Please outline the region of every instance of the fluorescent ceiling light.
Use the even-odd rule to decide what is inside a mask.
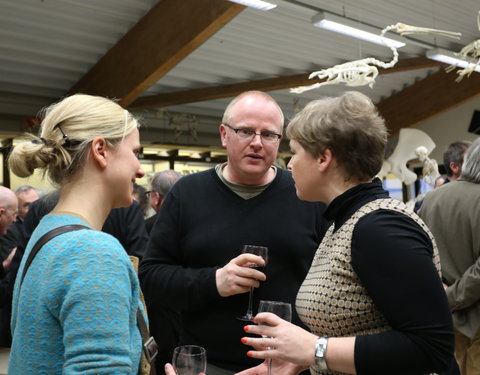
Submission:
[[[386,44],[395,48],[399,48],[405,46],[402,36],[392,35],[388,37],[383,36],[384,43],[380,36],[381,30],[371,26],[346,18],[325,12],[321,12],[312,18],[312,22],[314,26],[350,36],[370,42],[382,45]]]
[[[259,0],[228,0],[232,2],[233,2],[250,7],[265,11],[270,10],[276,7],[277,5],[265,1]]]
[[[465,68],[476,65],[476,61],[470,61],[464,60],[451,51],[439,48],[435,48],[427,51],[426,56],[427,58],[441,62],[452,65],[456,65],[461,68]],[[480,72],[480,66],[476,66],[475,71]]]

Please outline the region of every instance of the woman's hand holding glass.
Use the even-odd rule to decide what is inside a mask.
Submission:
[[[271,313],[258,313],[253,320],[257,325],[248,325],[244,328],[247,333],[267,337],[243,337],[242,342],[255,348],[249,351],[248,355],[254,358],[265,359],[270,359],[290,362],[300,367],[305,368],[315,364],[314,356],[315,346],[317,336],[293,324],[282,319],[276,315]],[[245,373],[249,375],[254,373]]]

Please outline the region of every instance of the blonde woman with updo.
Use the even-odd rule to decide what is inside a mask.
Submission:
[[[310,270],[297,295],[296,310],[303,323],[311,329],[310,333],[270,313],[260,313],[253,319],[258,325],[249,325],[244,328],[251,336],[241,339],[246,344],[254,347],[247,354],[253,358],[273,359],[273,374],[292,375],[308,368],[315,375],[351,374],[368,375],[412,375],[429,374],[446,370],[453,357],[453,327],[447,299],[442,285],[437,247],[432,235],[422,220],[400,201],[391,198],[376,175],[382,166],[387,139],[385,123],[368,97],[358,92],[346,92],[339,97],[316,100],[310,103],[292,119],[286,130],[293,156],[288,164],[295,182],[297,196],[302,200],[327,203],[325,217],[332,222],[315,255]],[[264,364],[236,375],[258,375],[268,373]]]
[[[100,97],[79,94],[68,97],[46,109],[39,135],[15,146],[8,160],[11,171],[20,177],[28,177],[39,167],[60,190],[60,199],[54,210],[42,219],[31,237],[24,254],[14,289],[11,326],[13,338],[9,368],[10,375],[41,374],[138,374],[142,343],[136,316],[139,305],[139,285],[136,274],[125,251],[115,238],[100,231],[107,216],[112,208],[128,206],[132,203],[132,184],[144,175],[137,157],[140,147],[138,123],[131,114],[113,101]],[[21,278],[26,260],[33,246],[42,235],[57,227],[76,224],[82,225],[88,228],[62,234],[48,241],[35,256],[21,284]]]

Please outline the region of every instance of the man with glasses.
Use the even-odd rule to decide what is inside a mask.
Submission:
[[[231,374],[256,365],[259,361],[248,357],[240,340],[245,333],[242,329],[248,322],[236,319],[246,313],[250,286],[254,288],[253,310],[255,314],[260,300],[276,300],[294,304],[297,292],[307,273],[313,257],[327,227],[323,217],[324,205],[298,201],[290,172],[273,166],[282,136],[284,119],[282,111],[273,98],[263,92],[251,91],[239,95],[226,108],[219,130],[223,147],[227,149],[227,162],[210,170],[184,177],[176,183],[167,196],[151,233],[151,239],[140,267],[140,277],[146,300],[151,308],[165,306],[177,309],[181,312],[183,331],[178,343],[199,345],[206,348],[208,360],[207,375]],[[250,254],[241,254],[243,245],[256,245],[269,247],[268,262],[263,273],[250,266],[264,266],[263,258]],[[303,326],[295,312],[292,321]],[[217,327],[218,335],[211,334],[211,326]],[[150,319],[155,321],[156,315],[151,312]]]
[[[155,212],[155,214],[145,220],[145,224],[147,232],[150,233],[154,223],[156,219],[166,196],[172,187],[177,181],[181,176],[179,173],[173,170],[164,170],[166,171],[157,172],[152,179],[151,184],[151,190],[147,191],[146,194],[147,197],[151,206]]]

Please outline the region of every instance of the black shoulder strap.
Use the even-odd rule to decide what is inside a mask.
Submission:
[[[66,232],[84,229],[92,229],[83,225],[66,225],[64,226],[58,227],[44,234],[34,245],[26,261],[21,280],[20,285],[22,284],[27,271],[29,267],[39,250],[49,241],[55,237]],[[153,337],[149,335],[149,332],[147,324],[139,308],[137,311],[137,321],[142,338],[143,348],[147,361],[151,364],[150,375],[156,375],[154,360],[158,352],[156,343]]]
[[[20,286],[22,284],[27,271],[29,267],[39,250],[49,241],[55,237],[59,235],[70,231],[74,231],[84,229],[92,229],[88,227],[83,225],[67,225],[58,227],[46,233],[36,242],[31,251],[26,261],[23,271],[21,279]]]

